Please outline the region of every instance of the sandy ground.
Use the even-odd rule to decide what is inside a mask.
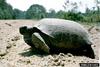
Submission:
[[[57,55],[58,54],[50,55],[41,55],[37,53],[36,52],[35,50],[31,50],[29,46],[25,43],[22,37],[23,36],[19,34],[19,27],[23,26],[25,25],[30,26],[34,25],[37,21],[29,20],[0,20],[0,67],[80,67],[79,63],[98,63],[99,57],[100,56],[98,51],[100,50],[99,47],[100,49],[100,31],[99,27],[95,26],[97,25],[91,25],[95,27],[93,28],[92,28],[90,32],[93,42],[93,43],[92,47],[95,53],[96,58],[94,59],[88,58],[90,57],[80,56],[74,56],[71,54],[70,53],[66,54],[61,53]],[[90,28],[92,26],[86,25],[85,24],[86,29]]]

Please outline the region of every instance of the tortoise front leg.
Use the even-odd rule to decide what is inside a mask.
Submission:
[[[49,53],[50,48],[48,46],[45,42],[43,38],[41,37],[39,33],[33,33],[32,36],[32,42],[36,48],[43,51],[47,53]]]

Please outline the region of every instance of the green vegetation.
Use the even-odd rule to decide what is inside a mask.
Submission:
[[[6,3],[5,0],[0,0],[0,19],[13,19],[13,11],[12,6]]]
[[[36,4],[35,4],[31,6],[30,7],[26,12],[26,19],[40,19],[46,17],[46,10],[43,6]]]
[[[54,9],[50,9],[48,13],[45,8],[46,7],[44,7],[41,5],[35,4],[31,5],[27,11],[22,11],[18,9],[12,9],[12,6],[8,4],[7,4],[5,0],[0,0],[0,19],[35,19],[50,18],[59,18],[64,19],[77,21],[84,22],[100,22],[100,7],[98,5],[100,2],[98,2],[98,0],[95,1],[96,5],[96,6],[92,8],[94,9],[89,9],[87,6],[86,11],[87,12],[83,13],[78,11],[79,6],[77,4],[79,3],[73,2],[69,2],[71,1],[67,0],[66,1],[62,7],[64,7],[65,10],[63,11],[64,10],[59,10],[57,13]],[[67,7],[68,9],[71,5],[72,7],[72,8],[68,10]]]
[[[14,9],[13,11],[14,15],[13,13],[13,19],[25,19],[25,13],[27,12],[23,11],[22,11],[18,9]]]

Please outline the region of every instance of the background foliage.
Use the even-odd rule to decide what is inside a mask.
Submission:
[[[64,7],[65,10],[64,11],[62,10],[57,11],[57,13],[54,9],[50,9],[49,12],[47,12],[44,6],[36,4],[31,5],[27,11],[22,11],[18,9],[15,8],[14,10],[11,5],[5,2],[7,1],[3,0],[0,0],[0,19],[35,19],[50,18],[59,18],[69,20],[71,20],[85,22],[100,22],[100,7],[98,5],[100,2],[97,0],[95,0],[96,6],[92,8],[94,9],[89,9],[87,6],[85,13],[83,13],[79,11],[78,12],[78,8],[77,4],[79,3],[73,2],[69,2],[71,1],[67,0],[66,1],[62,7]],[[72,6],[72,8],[68,10],[67,8],[70,6]]]

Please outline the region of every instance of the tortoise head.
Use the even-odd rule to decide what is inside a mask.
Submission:
[[[34,27],[31,27],[23,26],[19,28],[20,35],[21,34],[22,34],[24,38],[25,42],[27,39],[28,41],[31,40],[32,36],[33,33],[38,32],[36,33],[41,33],[41,32],[38,28]]]
[[[19,28],[20,35],[21,34],[22,34],[25,42],[29,45],[31,46],[32,44],[31,40],[32,36],[32,27],[28,28],[27,26],[23,26]]]
[[[22,26],[24,27],[20,27],[19,30],[20,34],[22,34],[24,38],[24,41],[29,45],[32,47],[34,47],[47,53],[49,53],[49,48],[46,43],[44,39],[44,35],[45,37],[44,33],[40,32],[42,31],[40,30],[36,27],[27,28],[29,27],[26,26]]]
[[[32,34],[33,32],[33,28],[31,27],[28,28],[27,26],[23,26],[19,28],[20,35],[21,34],[23,35],[28,34]]]
[[[27,30],[27,26],[22,26],[24,27],[20,27],[19,30],[20,34],[24,35],[24,32],[25,34]]]
[[[26,43],[28,42],[26,41],[31,42],[32,34],[36,32],[39,33],[40,33],[40,30],[35,27],[31,27],[23,26],[19,28],[20,35],[21,34],[22,34]]]

